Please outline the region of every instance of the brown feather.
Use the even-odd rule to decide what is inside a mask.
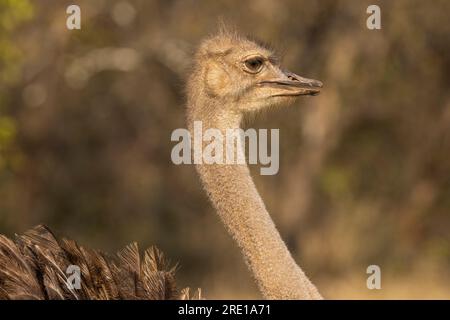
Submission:
[[[36,274],[34,268],[28,264],[22,253],[13,241],[0,234],[0,285],[2,298],[11,299],[44,299],[45,296],[40,285],[36,278]]]
[[[67,239],[58,240],[47,226],[39,225],[21,235],[16,236],[15,242],[0,234],[0,299],[46,299],[57,300],[78,299],[101,300],[130,299],[158,300],[165,299],[189,299],[189,290],[179,293],[175,283],[175,276],[176,266],[169,269],[169,264],[162,252],[155,247],[148,248],[141,259],[138,244],[132,243],[112,257],[98,251],[80,246],[75,241]],[[69,274],[65,273],[70,265],[79,266],[81,277],[81,289],[69,287]]]

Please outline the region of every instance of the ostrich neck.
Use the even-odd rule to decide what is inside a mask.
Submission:
[[[251,177],[247,165],[239,165],[197,164],[197,170],[205,189],[227,229],[242,251],[246,262],[258,285],[264,297],[268,299],[318,299],[322,298],[315,287],[309,280],[301,269],[295,262],[287,248],[268,213]],[[203,130],[210,128],[219,129],[224,135],[226,129],[235,129],[240,127],[241,115],[235,114],[212,115],[208,112],[198,112],[197,108],[188,108],[188,126],[193,138],[193,121],[202,121]],[[207,106],[216,110],[226,110],[224,106],[212,106]]]

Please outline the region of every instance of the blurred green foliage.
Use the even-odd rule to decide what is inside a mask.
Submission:
[[[22,57],[22,52],[16,46],[10,37],[12,32],[22,23],[30,19],[33,14],[31,3],[27,0],[2,0],[0,3],[0,71],[1,69],[0,78],[0,83],[9,83],[15,79],[19,70],[19,64]]]
[[[0,4],[0,179],[8,167],[16,165],[15,161],[18,157],[17,151],[11,151],[16,147],[12,145],[16,136],[17,127],[15,118],[7,115],[6,111],[9,97],[8,98],[7,86],[15,83],[20,75],[20,69],[23,56],[22,51],[19,49],[11,38],[12,33],[18,28],[20,24],[32,18],[33,11],[31,4],[28,0],[3,0]]]

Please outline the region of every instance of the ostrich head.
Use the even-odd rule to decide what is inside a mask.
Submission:
[[[201,92],[203,97],[207,97],[230,109],[229,111],[242,113],[264,109],[268,107],[292,102],[298,97],[304,95],[315,95],[319,93],[322,86],[320,81],[305,78],[281,68],[278,60],[272,51],[254,42],[230,33],[225,33],[206,40],[201,46],[196,56],[196,69],[193,75],[196,81],[190,81],[196,85],[196,92]]]

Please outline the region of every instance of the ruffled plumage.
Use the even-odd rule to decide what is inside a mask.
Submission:
[[[79,245],[73,240],[64,239],[58,240],[48,227],[39,225],[21,235],[17,235],[14,241],[0,234],[0,299],[10,299],[65,300],[69,299],[84,300],[114,300],[121,299],[156,300],[189,299],[189,289],[177,290],[175,279],[175,267],[169,268],[168,263],[161,251],[154,247],[146,249],[142,259],[137,243],[130,244],[113,256],[109,256],[99,251],[86,248]],[[80,288],[73,288],[70,277],[73,273],[68,267],[80,269]]]

